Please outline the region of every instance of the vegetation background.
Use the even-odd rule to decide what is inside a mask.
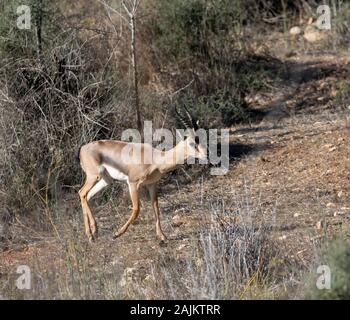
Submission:
[[[0,273],[0,295],[11,298],[226,298],[350,298],[348,271],[349,260],[348,230],[350,211],[348,130],[350,99],[349,67],[350,7],[347,1],[189,0],[141,0],[137,13],[136,42],[140,107],[143,120],[153,120],[153,127],[179,127],[171,107],[185,103],[204,128],[230,128],[233,139],[230,146],[231,172],[227,177],[215,178],[208,175],[207,167],[180,168],[162,180],[162,203],[166,227],[172,236],[166,248],[156,246],[156,240],[141,238],[152,226],[151,218],[143,220],[131,230],[136,236],[115,244],[108,235],[128,210],[128,197],[126,189],[117,184],[96,201],[102,232],[98,243],[89,245],[83,236],[82,220],[77,193],[83,178],[76,156],[81,145],[97,139],[119,139],[123,130],[137,126],[130,55],[130,29],[120,0],[83,0],[75,1],[11,0],[0,2]],[[325,293],[314,287],[315,266],[325,259],[337,270],[334,289]],[[19,262],[30,265],[35,272],[35,287],[29,292],[20,291],[13,286],[15,267]],[[325,172],[310,171],[308,175],[293,178],[305,197],[301,198],[296,186],[286,189],[289,165],[292,173],[318,167],[339,172],[337,180],[322,180]],[[332,30],[319,30],[314,23],[319,16],[316,10],[319,4],[329,4],[332,16]],[[18,5],[28,5],[31,9],[31,29],[22,31],[16,26]],[[269,180],[279,186],[274,191],[254,178],[267,173]],[[315,141],[303,140],[298,148],[293,142],[298,134],[301,138],[316,135]],[[289,221],[299,215],[307,218],[296,225]],[[338,236],[330,256],[325,251]],[[188,198],[183,198],[180,189],[187,190]],[[334,158],[327,158],[329,153],[338,152]]]

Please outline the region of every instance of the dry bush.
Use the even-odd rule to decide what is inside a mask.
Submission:
[[[263,219],[261,205],[245,200],[235,201],[235,209],[230,209],[224,201],[217,200],[208,216],[203,217],[203,227],[191,240],[189,248],[173,251],[173,245],[161,250],[149,270],[123,267],[118,255],[118,245],[114,250],[106,244],[96,252],[97,248],[86,241],[83,234],[78,235],[79,221],[63,222],[63,229],[60,234],[58,243],[52,245],[50,257],[43,255],[32,261],[33,287],[29,293],[11,287],[12,278],[1,288],[4,295],[9,298],[44,299],[114,299],[118,298],[139,299],[240,299],[254,298],[258,299],[273,298],[279,280],[282,284],[285,279],[276,276],[276,271],[282,268],[283,262],[278,262],[279,250],[270,236],[271,224]]]
[[[69,193],[76,190],[82,179],[77,158],[79,148],[82,144],[99,139],[119,139],[124,129],[135,127],[135,115],[131,98],[129,77],[123,64],[114,64],[114,60],[123,55],[128,58],[127,41],[119,47],[119,53],[115,49],[121,37],[115,32],[91,27],[87,24],[71,26],[72,21],[63,15],[60,6],[52,1],[44,5],[42,54],[38,54],[36,45],[35,29],[21,32],[10,24],[12,16],[8,14],[16,7],[15,3],[6,5],[6,9],[1,15],[5,17],[0,27],[1,34],[8,33],[6,42],[1,46],[0,85],[0,140],[2,151],[0,161],[1,201],[4,207],[0,213],[2,230],[17,217],[29,217],[32,222],[36,222],[39,229],[52,230],[52,207]],[[145,118],[155,120],[155,125],[164,122],[161,111],[163,104],[156,94],[149,94],[148,88],[142,88],[141,97],[144,102]],[[81,22],[96,9],[96,5],[89,10],[82,13]],[[1,237],[5,236],[13,240],[15,235],[2,232]],[[33,47],[25,47],[28,36],[32,41]],[[34,21],[37,21],[37,11],[33,10]]]
[[[120,282],[123,271],[119,264],[118,260],[110,261],[110,253],[106,248],[100,249],[96,255],[96,249],[89,244],[84,237],[78,235],[76,223],[65,222],[59,239],[56,239],[55,243],[46,241],[46,247],[49,251],[26,260],[26,264],[30,266],[31,274],[31,290],[20,290],[14,284],[18,276],[15,268],[3,275],[0,284],[0,290],[3,297],[7,299],[28,299],[45,300],[50,299],[54,300],[61,299],[119,299],[123,298]]]
[[[271,225],[262,218],[261,206],[255,204],[251,205],[248,199],[245,201],[236,201],[234,210],[229,209],[223,200],[213,204],[210,216],[203,217],[203,227],[198,233],[196,237],[191,240],[191,244],[186,253],[167,250],[162,254],[153,266],[144,281],[129,283],[129,289],[133,298],[170,299],[227,299],[266,298],[273,296],[272,288],[278,280],[276,273],[281,266],[277,261],[279,249],[270,237]]]

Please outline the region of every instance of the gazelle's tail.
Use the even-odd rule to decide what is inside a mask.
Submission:
[[[80,146],[76,155],[76,160],[80,165],[80,153],[82,146]]]

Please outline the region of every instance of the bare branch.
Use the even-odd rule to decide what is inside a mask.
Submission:
[[[108,5],[105,1],[101,0],[96,0],[99,2],[107,8],[114,12],[115,13],[119,15],[119,17],[120,17],[125,21],[129,23],[128,19],[125,18],[119,11]]]
[[[141,0],[134,0],[133,13],[135,15],[139,6],[141,2]]]
[[[132,18],[133,16],[133,12],[130,11],[126,5],[124,1],[122,1],[122,6],[123,6],[126,13],[128,14],[129,18]]]
[[[128,8],[127,3],[126,5],[125,0],[122,1],[122,7],[123,5],[124,9],[128,15],[130,19],[136,16],[136,13],[139,6],[141,2],[141,0],[132,0],[132,1],[129,6],[131,8]]]
[[[194,81],[194,79],[192,79],[187,85],[175,91],[174,93],[170,94],[170,99],[171,101],[173,97],[177,94],[184,90],[185,90],[190,86],[191,86]]]

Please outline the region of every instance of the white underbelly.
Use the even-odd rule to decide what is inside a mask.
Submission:
[[[111,166],[104,164],[103,163],[103,167],[107,170],[108,173],[113,179],[121,181],[128,181],[128,176],[123,173],[117,169]]]
[[[108,182],[106,180],[102,179],[98,181],[90,191],[89,191],[87,195],[87,199],[88,201],[95,195],[100,191],[107,186],[108,186]]]

